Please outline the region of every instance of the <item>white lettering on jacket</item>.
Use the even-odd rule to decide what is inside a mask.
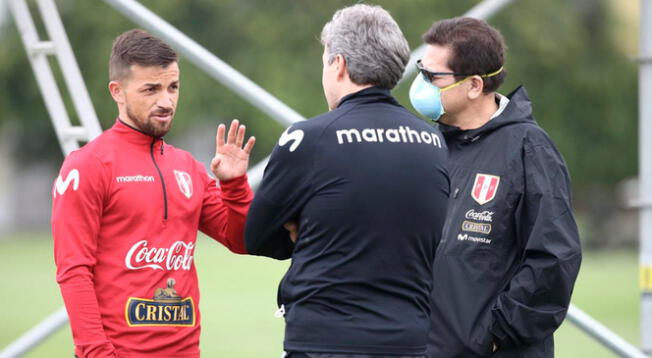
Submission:
[[[341,129],[336,131],[338,144],[352,143],[371,142],[410,143],[415,143],[431,145],[442,149],[441,138],[435,133],[424,131],[420,131],[414,130],[407,126],[400,126],[397,128],[366,128],[359,130],[354,128],[350,129]]]
[[[162,248],[148,247],[148,240],[141,240],[133,245],[129,250],[125,258],[125,264],[128,269],[135,270],[149,268],[156,270],[177,270],[181,269],[186,270],[190,270],[193,259],[194,242],[187,243],[180,241],[176,241],[168,248]]]
[[[130,182],[154,182],[155,180],[153,176],[136,175],[132,176],[117,176],[115,180],[119,183]]]
[[[486,222],[492,222],[493,220],[493,216],[494,212],[490,211],[477,212],[476,213],[474,209],[468,210],[465,215],[465,218],[473,220],[481,221]]]

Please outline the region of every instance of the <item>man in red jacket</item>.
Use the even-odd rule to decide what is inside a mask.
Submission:
[[[250,138],[244,146],[245,127],[233,120],[225,142],[225,125],[217,127],[216,154],[211,163],[211,169],[220,186],[189,153],[165,143],[162,138],[170,130],[179,95],[179,70],[176,53],[164,42],[141,30],[132,30],[121,35],[114,41],[109,68],[109,90],[118,107],[119,116],[112,128],[65,159],[53,189],[52,225],[57,278],[70,320],[76,354],[79,358],[94,357],[128,357],[185,358],[199,357],[200,318],[199,309],[199,292],[194,259],[197,231],[201,230],[236,253],[246,253],[243,238],[245,219],[253,195],[245,175],[254,138]]]

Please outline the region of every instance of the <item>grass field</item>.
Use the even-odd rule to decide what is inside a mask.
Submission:
[[[234,255],[211,240],[202,237],[199,241],[196,256],[202,294],[201,308],[203,321],[201,348],[203,357],[255,358],[260,357],[279,358],[282,347],[283,319],[274,318],[277,284],[289,263],[260,258]],[[51,242],[42,235],[23,235],[0,240],[0,330],[0,350],[63,304],[55,281]],[[632,343],[638,343],[639,311],[637,281],[637,256],[635,252],[604,251],[585,253],[582,268],[573,299],[575,304]],[[610,353],[570,324],[564,324],[556,335],[556,356],[563,358],[589,358],[612,357]],[[72,342],[70,332],[66,326],[28,354],[28,358],[49,357],[72,357]]]

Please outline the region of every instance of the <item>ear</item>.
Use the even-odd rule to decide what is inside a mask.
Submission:
[[[474,100],[482,96],[483,95],[484,83],[481,77],[476,75],[469,79],[470,87],[469,91],[467,95],[469,99]]]
[[[348,71],[346,61],[344,57],[340,54],[337,54],[334,60],[336,67],[337,80],[342,80],[348,77]]]
[[[110,81],[108,85],[108,88],[111,95],[114,100],[117,104],[123,104],[124,102],[124,89],[119,81]]]

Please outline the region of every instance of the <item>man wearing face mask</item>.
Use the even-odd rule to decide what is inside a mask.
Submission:
[[[293,125],[285,131],[274,149],[247,219],[245,239],[249,253],[281,259],[292,258],[292,264],[279,286],[278,303],[286,321],[284,346],[289,358],[425,357],[429,320],[434,250],[441,233],[449,187],[446,169],[446,150],[439,131],[413,115],[399,104],[389,93],[402,75],[409,56],[408,44],[396,22],[381,7],[358,4],[338,11],[322,30],[321,39],[324,46],[322,84],[330,112]],[[295,246],[284,227],[289,222],[299,224]]]
[[[410,100],[418,112],[438,122],[448,146],[451,189],[446,221],[434,263],[434,282],[432,294],[432,325],[429,341],[430,357],[464,358],[481,357],[554,357],[553,334],[565,317],[581,261],[580,243],[577,228],[571,209],[569,176],[563,159],[548,136],[533,119],[531,103],[524,88],[519,87],[506,97],[496,92],[506,76],[504,66],[505,46],[501,34],[483,21],[470,18],[455,18],[436,22],[422,37],[427,46],[424,56],[417,64],[419,72],[410,90]]]

